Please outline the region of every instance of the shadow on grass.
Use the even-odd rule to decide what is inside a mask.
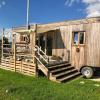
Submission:
[[[91,78],[94,80],[100,81],[100,68],[98,68],[94,73],[93,77]]]

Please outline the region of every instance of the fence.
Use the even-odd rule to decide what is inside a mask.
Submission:
[[[16,61],[16,67],[14,64],[14,59],[1,59],[1,64],[0,68],[7,70],[14,71],[22,74],[31,76],[35,75],[35,64],[22,61]]]
[[[3,31],[2,42],[2,51],[1,64],[0,68],[7,70],[8,70],[20,73],[26,75],[32,76],[36,74],[36,68],[34,62],[33,58],[34,59],[33,53],[32,55],[33,51],[31,49],[29,44],[23,43],[16,43],[15,40],[16,42],[16,38],[13,34],[12,37],[10,36],[12,33],[12,31],[10,30],[3,30],[2,33]],[[7,38],[5,41],[5,37]],[[9,41],[10,39],[10,43]],[[8,36],[10,37],[7,37]]]

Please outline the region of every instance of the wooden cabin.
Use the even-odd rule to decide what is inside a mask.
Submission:
[[[16,32],[16,43],[26,43],[30,44],[30,47],[33,51],[33,56],[36,56],[36,52],[38,52],[34,47],[36,46],[41,49],[38,50],[42,51],[42,56],[44,57],[45,54],[45,62],[48,62],[48,60],[56,64],[54,61],[59,62],[62,64],[61,62],[67,62],[67,65],[65,64],[67,66],[73,66],[74,68],[75,69],[79,71],[71,76],[78,75],[79,73],[80,72],[88,78],[92,77],[93,73],[95,69],[100,67],[100,17],[96,17],[98,18],[90,18],[78,20],[74,20],[59,22],[45,24],[31,25],[27,28],[28,27],[16,27],[12,29],[15,35]],[[46,68],[47,64],[43,64],[41,60],[37,60],[41,63],[38,66],[45,75],[48,75],[48,71],[50,74],[51,78],[51,80],[56,80],[53,76],[56,76],[58,75],[55,75],[52,76],[52,74],[51,72],[55,72],[53,71],[50,72],[49,67],[48,69],[47,66]],[[64,82],[64,79],[68,79],[68,77],[71,78],[70,76],[67,77],[63,77],[65,76],[64,73],[68,74],[68,72],[63,72],[64,71],[64,67],[62,65],[60,68],[62,67],[62,74],[60,73],[58,76],[60,75],[63,75],[62,79],[57,79]],[[53,69],[56,71],[59,70],[59,73],[60,71],[60,69]],[[40,54],[38,53],[41,57],[41,52]],[[69,65],[68,64],[69,62],[71,64]],[[55,66],[60,66],[61,65],[57,65]],[[46,61],[46,57],[48,58]],[[35,60],[34,63],[36,63]],[[56,65],[52,65],[54,66]],[[50,68],[52,68],[51,66]],[[70,70],[69,72],[71,72]],[[66,71],[66,68],[65,69]]]

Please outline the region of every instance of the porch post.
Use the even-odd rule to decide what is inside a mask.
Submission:
[[[40,47],[40,35],[36,36],[38,37],[38,41],[37,39],[38,42],[38,46]]]
[[[38,67],[38,63],[36,58],[34,57],[35,69],[35,74],[37,78],[38,76],[38,72],[39,74],[38,70],[39,72]],[[34,39],[33,37],[34,41],[33,44],[34,46],[33,47],[36,45],[36,41],[37,31],[37,23],[35,26]],[[38,55],[37,54],[36,50],[35,52],[34,50],[34,56]],[[34,49],[35,48],[33,48],[33,49]]]
[[[13,44],[14,54],[13,58],[14,56],[14,70],[16,73],[16,34],[13,34]]]
[[[34,52],[35,40],[35,32],[31,31],[33,32],[30,32],[30,45],[31,53],[33,58],[33,62],[34,62],[34,58],[35,54]]]
[[[4,30],[3,28],[2,37],[2,60],[3,58],[3,53],[4,41]]]
[[[45,54],[47,54],[47,34],[43,35],[45,36]]]

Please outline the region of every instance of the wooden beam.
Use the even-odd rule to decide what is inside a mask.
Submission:
[[[37,54],[35,50],[33,57],[34,56],[35,69],[35,76],[38,77],[38,62],[36,58],[35,57]],[[37,31],[37,25],[36,23],[35,27],[34,40],[34,47],[36,45],[36,41]]]
[[[3,28],[2,37],[2,57],[3,59],[3,55],[4,51],[3,53],[4,41],[4,30]]]
[[[44,34],[45,38],[45,54],[47,54],[47,34]]]
[[[16,73],[16,42],[15,38],[16,40],[16,35],[13,35],[13,43],[14,55],[14,70]]]

